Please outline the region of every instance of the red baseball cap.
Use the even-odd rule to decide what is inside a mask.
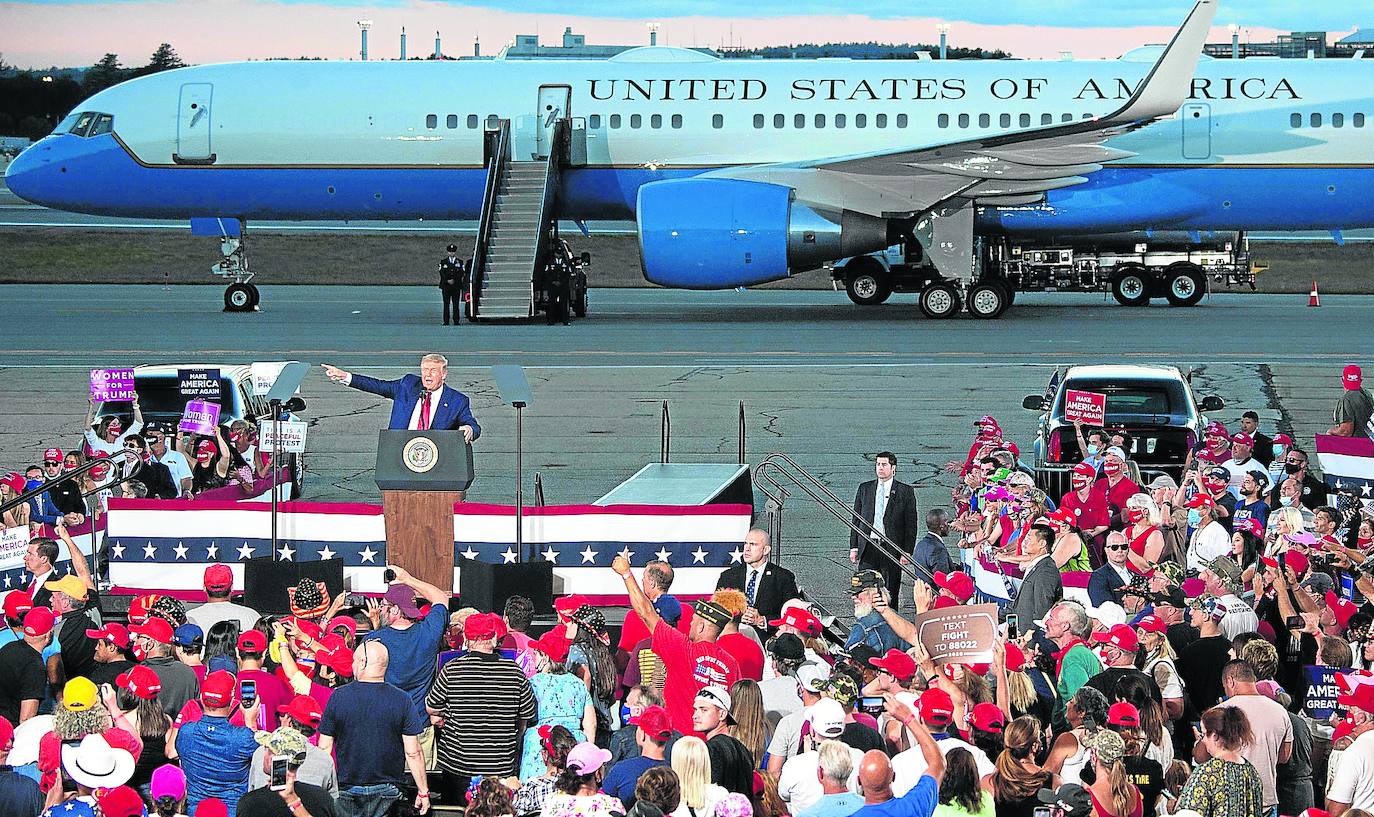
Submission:
[[[264,653],[267,649],[268,643],[266,635],[258,630],[247,630],[239,635],[236,646],[239,652],[252,653]]]
[[[1096,477],[1097,473],[1096,469],[1092,464],[1085,462],[1080,462],[1073,467],[1073,474],[1077,476]]]
[[[129,631],[122,625],[116,622],[106,622],[103,626],[97,629],[89,629],[85,631],[86,637],[97,640],[104,640],[114,644],[121,649],[127,649],[131,642]]]
[[[871,665],[890,674],[899,681],[906,681],[913,677],[916,671],[916,664],[913,658],[904,652],[896,649],[889,649],[885,655],[870,661]]]
[[[105,817],[141,817],[146,814],[143,799],[135,790],[127,785],[122,785],[109,789],[104,789],[97,799],[101,814]]]
[[[1349,601],[1342,598],[1333,592],[1326,592],[1325,601],[1334,614],[1338,627],[1345,628],[1350,618],[1358,611],[1358,606]]]
[[[14,732],[14,728],[11,722],[6,718],[0,715],[0,748],[9,746],[13,737]]]
[[[943,594],[935,598],[933,605],[933,609],[941,609],[957,607],[961,606],[960,602],[949,596]]]
[[[777,627],[785,625],[793,627],[803,634],[814,636],[820,635],[824,629],[820,619],[803,607],[794,606],[782,611],[782,618],[768,622],[770,626]]]
[[[233,583],[233,573],[231,568],[224,564],[213,564],[204,569],[203,586],[206,591],[213,591],[217,593],[222,593],[232,589]]]
[[[1107,721],[1108,725],[1114,725],[1130,727],[1140,727],[1140,713],[1136,706],[1129,702],[1122,701],[1113,704],[1109,707]]]
[[[927,690],[922,694],[917,703],[918,715],[925,721],[932,724],[940,725],[947,724],[952,720],[954,708],[952,699],[949,693],[938,687],[934,687]]]
[[[16,495],[24,493],[27,482],[22,474],[16,472],[12,472],[0,478],[0,482],[8,486],[14,491]]]
[[[63,452],[58,448],[53,447],[45,449],[43,456],[43,461],[56,461],[61,462],[64,457]]]
[[[1254,443],[1254,439],[1250,434],[1243,432],[1237,432],[1236,434],[1232,435],[1230,439],[1232,443],[1253,447]]]
[[[233,674],[223,670],[209,673],[201,684],[201,701],[206,707],[221,708],[229,706],[235,699],[237,687],[237,680]]]
[[[141,625],[148,619],[149,613],[153,606],[160,597],[155,594],[147,594],[135,598],[131,603],[128,612],[128,619],[131,624],[136,625]]]
[[[28,592],[23,590],[12,590],[5,597],[3,606],[5,618],[14,620],[21,619],[23,615],[33,608],[32,599]]]
[[[1346,366],[1343,371],[1342,380],[1344,386],[1346,390],[1355,390],[1360,388],[1362,383],[1362,369],[1357,365],[1352,364]]]
[[[1224,436],[1229,437],[1229,433],[1224,424],[1218,421],[1213,421],[1208,423],[1205,429],[1204,436]]]
[[[209,439],[200,441],[197,445],[195,450],[197,459],[202,455],[213,455],[218,452],[218,447],[215,441]]]
[[[139,635],[146,636],[159,643],[168,644],[173,641],[173,630],[169,622],[157,616],[149,616],[143,624],[130,628],[130,633],[137,636]]]
[[[136,696],[145,700],[155,699],[161,691],[161,684],[159,676],[150,667],[143,665],[135,665],[127,672],[120,674],[116,677],[116,685],[121,688],[127,689]]]
[[[331,650],[320,650],[315,653],[315,663],[328,667],[340,677],[353,677],[353,665],[354,653],[345,647]]]
[[[1283,433],[1278,433],[1273,437],[1273,442],[1279,444],[1289,445],[1293,444],[1293,440],[1290,435]]]
[[[1202,508],[1215,509],[1217,504],[1211,495],[1204,494],[1196,494],[1185,503],[1187,508]]]
[[[966,602],[973,596],[975,589],[974,581],[968,574],[958,571],[953,571],[949,573],[936,572],[933,577],[937,586],[949,592],[962,602]]]
[[[1353,687],[1349,693],[1339,693],[1337,699],[1338,705],[1350,708],[1360,709],[1368,713],[1374,714],[1374,684],[1362,683]]]
[[[973,727],[983,732],[998,733],[1002,732],[1005,726],[1006,718],[1004,714],[998,706],[992,703],[983,702],[975,705],[971,712],[971,722]]]
[[[1045,514],[1044,518],[1053,523],[1072,525],[1076,524],[1078,516],[1073,510],[1066,507],[1061,507]]]
[[[1093,633],[1092,640],[1096,642],[1113,646],[1125,652],[1132,653],[1138,650],[1139,644],[1135,631],[1125,624],[1117,624],[1105,633]]]
[[[493,613],[477,613],[469,616],[464,623],[464,635],[468,641],[479,640],[488,640],[500,637],[505,628],[501,617]]]
[[[222,801],[217,798],[207,798],[199,802],[196,812],[197,817],[228,817],[227,807]]]
[[[672,731],[671,719],[667,711],[663,706],[652,705],[647,707],[636,717],[630,719],[631,723],[638,726],[645,734],[654,739],[662,741],[671,737]]]
[[[1168,625],[1164,620],[1152,614],[1143,617],[1138,621],[1136,626],[1139,630],[1159,634],[1163,634],[1167,633]]]
[[[339,628],[344,628],[351,634],[356,636],[358,624],[352,616],[340,615],[329,620],[325,628],[327,631],[332,632]]]
[[[1016,642],[1008,641],[1005,646],[1005,668],[1007,672],[1014,672],[1019,671],[1028,663],[1024,652]]]
[[[570,648],[570,644],[564,631],[556,628],[547,632],[538,639],[532,641],[531,646],[548,657],[555,664],[563,663],[567,657]]]
[[[36,637],[46,635],[52,631],[55,619],[53,611],[47,607],[39,606],[34,607],[24,614],[22,626],[24,634],[31,637]]]
[[[554,607],[559,619],[566,623],[570,618],[572,613],[581,607],[590,603],[587,597],[579,594],[568,595],[554,600]]]
[[[308,695],[296,695],[287,705],[278,707],[277,712],[288,716],[300,723],[313,727],[318,727],[323,715],[323,709],[315,699]]]

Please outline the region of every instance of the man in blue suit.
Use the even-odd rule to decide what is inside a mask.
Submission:
[[[447,359],[442,355],[431,353],[421,358],[419,375],[409,374],[397,380],[379,380],[351,373],[327,364],[322,366],[330,379],[356,389],[390,398],[393,404],[388,428],[394,430],[458,430],[463,432],[466,441],[470,443],[480,437],[481,429],[471,412],[469,397],[445,385],[447,371]]]

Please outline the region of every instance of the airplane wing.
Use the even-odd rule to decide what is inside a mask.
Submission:
[[[1219,0],[1199,0],[1130,99],[1108,116],[929,147],[715,171],[710,176],[754,180],[793,187],[799,201],[829,209],[849,210],[885,218],[913,217],[952,199],[976,199],[982,203],[1020,204],[1039,200],[1044,192],[1081,183],[1105,163],[1134,155],[1102,144],[1109,139],[1176,112],[1188,96],[1196,66]]]

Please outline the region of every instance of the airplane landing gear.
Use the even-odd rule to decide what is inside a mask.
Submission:
[[[226,289],[224,295],[224,312],[249,312],[258,310],[260,295],[258,288],[250,282],[254,275],[249,268],[249,264],[245,246],[246,234],[237,237],[227,236],[221,238],[221,252],[224,258],[210,269],[213,274],[232,281]]]
[[[250,283],[235,283],[227,287],[224,296],[225,312],[243,312],[255,310],[261,297],[257,287]]]

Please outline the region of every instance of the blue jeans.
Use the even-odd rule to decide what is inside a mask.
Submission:
[[[388,817],[393,806],[400,799],[400,790],[394,784],[379,784],[368,786],[354,786],[340,791],[336,804],[339,817]]]

